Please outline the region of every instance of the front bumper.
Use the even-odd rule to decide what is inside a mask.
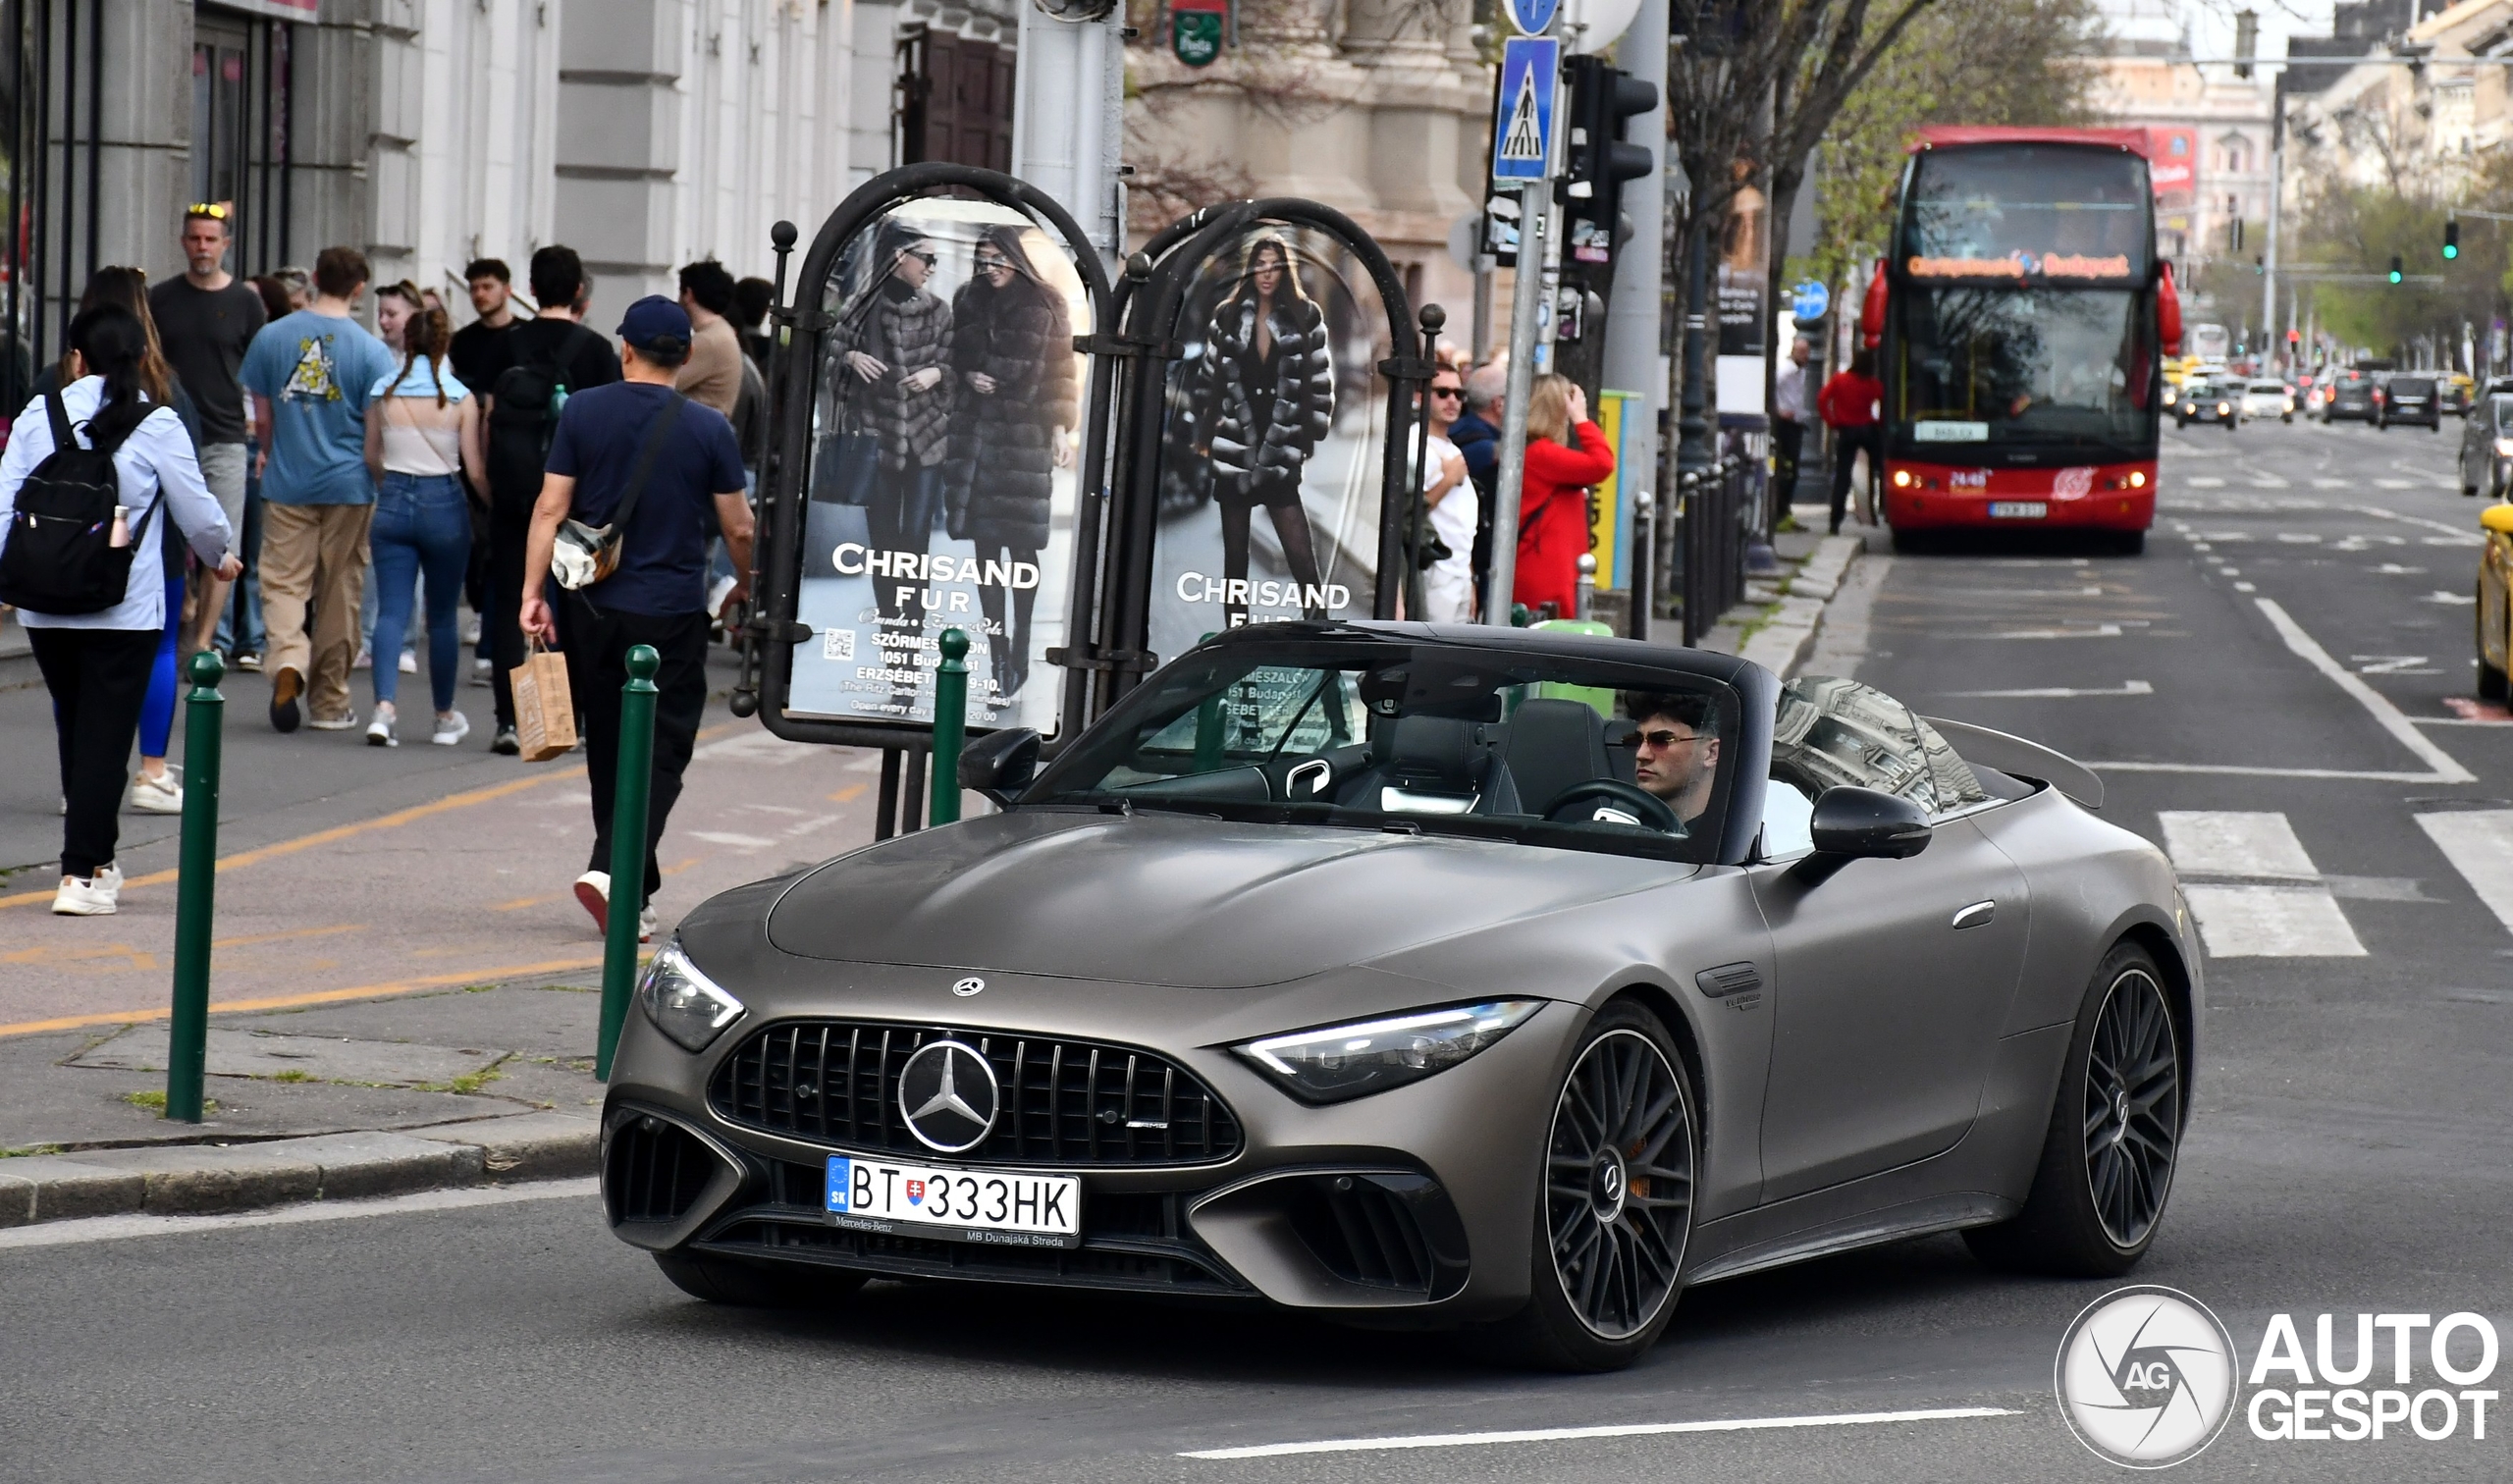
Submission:
[[[726,1119],[708,1091],[715,1067],[756,1033],[748,1020],[701,1056],[684,1055],[633,1013],[622,1036],[604,1123],[604,1194],[614,1234],[638,1246],[756,1261],[817,1263],[886,1275],[1063,1286],[1271,1302],[1402,1324],[1447,1325],[1498,1318],[1524,1303],[1545,1114],[1526,1089],[1551,1086],[1582,1012],[1556,1003],[1467,1063],[1404,1087],[1323,1108],[1301,1104],[1225,1050],[1147,1046],[1192,1073],[1222,1097],[1242,1134],[1228,1157],[1195,1164],[1088,1165],[1044,1160],[983,1160],[984,1167],[1076,1175],[1082,1183],[1080,1245],[1068,1249],[967,1243],[851,1220],[843,1227],[822,1207],[826,1157],[849,1145],[764,1132]],[[951,1021],[901,1024],[967,1034],[1074,1034],[1051,1015],[1012,1025]],[[931,1154],[915,1156],[940,1166],[974,1162]],[[989,998],[1014,985],[990,976]]]

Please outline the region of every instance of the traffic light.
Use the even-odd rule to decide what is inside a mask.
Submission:
[[[2389,283],[2394,286],[2401,284],[2404,278],[2403,261],[2401,257],[2395,254],[2390,258],[2387,278]]]
[[[2459,226],[2456,220],[2447,220],[2444,226],[2442,256],[2446,261],[2458,259],[2459,251]]]
[[[1657,170],[1657,156],[1648,144],[1624,142],[1625,120],[1656,110],[1660,100],[1656,85],[1631,76],[1593,55],[1567,58],[1570,140],[1566,215],[1567,246],[1574,261],[1606,262],[1623,232],[1619,200],[1624,183],[1652,176]]]

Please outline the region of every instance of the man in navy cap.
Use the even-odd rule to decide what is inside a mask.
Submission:
[[[705,671],[709,635],[706,570],[710,503],[739,575],[750,571],[752,525],[737,440],[726,417],[673,390],[694,337],[688,314],[670,299],[650,295],[630,305],[620,324],[622,381],[575,393],[561,411],[529,533],[520,619],[523,632],[556,643],[559,627],[543,593],[561,524],[571,518],[593,528],[619,526],[618,561],[609,576],[565,594],[570,681],[583,721],[596,835],[588,868],[574,891],[598,925],[607,928],[611,899],[612,822],[626,653],[636,644],[652,645],[661,657],[643,901],[662,885],[656,852],[693,749],[707,695]],[[650,904],[641,913],[641,937],[653,934],[654,911]]]

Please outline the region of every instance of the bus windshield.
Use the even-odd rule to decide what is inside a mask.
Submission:
[[[1902,266],[1913,279],[2046,276],[2146,282],[2154,241],[2146,162],[2118,150],[2042,143],[1947,146],[1919,153],[1907,193]]]
[[[1897,294],[1899,360],[1889,421],[1902,425],[1914,444],[2099,445],[2135,449],[2152,437],[2151,389],[2155,365],[2144,291],[1952,287],[1910,290]]]

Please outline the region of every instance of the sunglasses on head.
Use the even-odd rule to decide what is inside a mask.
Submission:
[[[186,211],[187,219],[209,219],[224,223],[230,220],[232,213],[228,205],[217,201],[191,204]]]

